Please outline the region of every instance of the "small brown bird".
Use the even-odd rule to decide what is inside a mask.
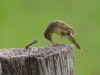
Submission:
[[[52,34],[55,33],[61,37],[60,41],[62,38],[67,38],[71,41],[72,41],[73,44],[79,49],[81,49],[79,45],[74,38],[73,35],[77,33],[73,28],[63,21],[59,20],[56,20],[50,23],[45,31],[44,35],[47,40],[51,41],[52,44],[54,44],[53,40],[52,42]]]

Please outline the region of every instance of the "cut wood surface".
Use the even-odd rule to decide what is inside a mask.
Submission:
[[[73,56],[73,46],[71,45],[59,44],[54,46],[52,45],[44,47],[35,47],[27,49],[21,48],[17,48],[5,49],[1,49],[0,52],[0,75],[73,75],[73,59],[74,61]]]

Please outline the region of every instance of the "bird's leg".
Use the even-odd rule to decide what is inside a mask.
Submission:
[[[59,39],[58,43],[55,44],[52,40],[51,43],[54,45],[52,46],[57,46],[62,39],[62,37],[60,37],[60,41]]]
[[[54,46],[54,42],[52,41],[51,42]]]
[[[61,40],[62,40],[62,38],[61,36],[58,42],[58,43],[55,44],[58,45]]]
[[[50,42],[54,45],[52,46],[57,46],[59,44],[56,44],[52,41]]]
[[[58,45],[59,43],[62,39],[62,37],[61,37],[58,43],[55,44],[51,41],[54,47],[55,46],[60,46]]]

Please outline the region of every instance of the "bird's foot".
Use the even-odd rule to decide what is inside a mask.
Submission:
[[[54,44],[52,45],[54,46],[58,46],[60,44],[58,43]]]

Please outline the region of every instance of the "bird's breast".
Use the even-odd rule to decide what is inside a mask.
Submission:
[[[63,37],[63,35],[61,33],[62,31],[63,30],[57,27],[58,28],[54,29],[54,33],[55,33],[61,37]]]

